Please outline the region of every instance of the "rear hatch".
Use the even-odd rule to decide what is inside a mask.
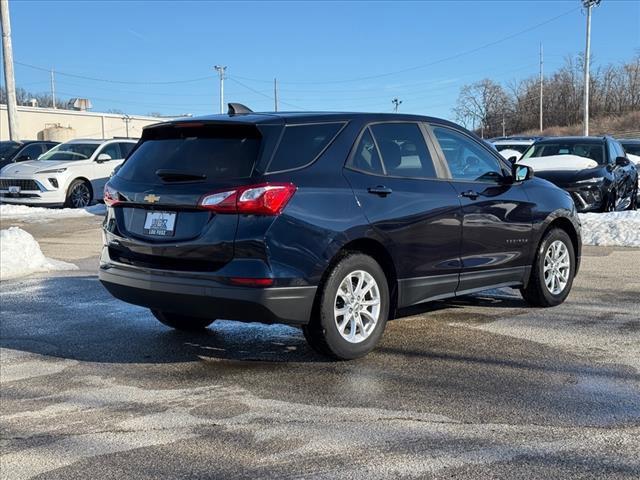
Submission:
[[[213,192],[229,190],[249,183],[262,157],[269,154],[271,142],[266,137],[278,136],[280,129],[279,125],[261,126],[234,122],[212,123],[190,121],[161,125],[146,129],[138,146],[108,183],[105,200],[114,204],[112,220],[116,223],[108,228],[117,239],[110,242],[110,256],[114,260],[152,268],[195,271],[211,271],[221,267],[233,258],[233,246],[239,215],[232,213],[217,213],[199,208],[198,203],[204,196]]]

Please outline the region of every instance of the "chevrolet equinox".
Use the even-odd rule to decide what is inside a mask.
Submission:
[[[101,282],[116,298],[149,308],[159,322],[179,330],[203,330],[216,319],[299,325],[312,349],[337,359],[353,359],[369,353],[381,339],[387,320],[401,316],[405,307],[499,287],[517,287],[529,306],[552,307],[565,301],[579,267],[581,244],[579,220],[570,194],[535,176],[529,166],[509,163],[472,133],[448,121],[416,115],[347,113],[255,113],[240,104],[230,104],[228,114],[159,123],[146,128],[134,150],[105,186],[104,199],[108,209],[104,224],[104,243],[99,272]]]

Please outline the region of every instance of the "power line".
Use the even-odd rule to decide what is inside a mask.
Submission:
[[[238,84],[248,90],[254,93],[264,97],[274,102],[274,97],[254,89],[251,87],[241,82],[234,77],[236,76],[228,76],[227,78],[232,81]],[[304,111],[307,110],[302,107],[286,102],[279,98],[278,103],[289,106],[295,109]]]
[[[59,75],[93,81],[118,84],[143,85],[166,85],[175,84],[192,83],[207,80],[209,80],[214,76],[210,75],[191,79],[167,81],[125,81],[93,77],[82,75],[74,74],[57,70],[55,74]],[[16,61],[15,64],[37,70],[44,71],[49,73],[51,68],[47,68]]]
[[[361,77],[349,79],[325,81],[319,82],[282,82],[280,83],[303,85],[313,85],[334,84],[355,82],[365,80],[376,79],[416,70],[432,66],[462,57],[499,44],[536,29],[555,21],[580,9],[580,7],[576,7],[554,17],[532,26],[499,39],[465,51],[424,64],[385,73]],[[270,83],[271,80],[254,79],[235,75],[236,77],[244,80],[257,82]]]

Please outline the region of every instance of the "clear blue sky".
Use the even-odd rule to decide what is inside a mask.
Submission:
[[[208,114],[218,110],[218,85],[213,64],[228,65],[225,100],[244,103],[256,110],[273,110],[272,81],[276,76],[280,83],[281,109],[391,111],[393,96],[403,100],[400,111],[449,117],[460,86],[487,77],[506,82],[537,74],[539,42],[544,42],[546,72],[556,69],[567,55],[575,55],[584,49],[585,18],[579,0],[549,1],[301,2],[246,2],[92,1],[82,2],[10,0],[15,62],[59,70],[56,86],[59,97],[90,97],[97,112],[111,108],[141,115],[150,112]],[[595,64],[626,62],[640,50],[640,1],[604,0],[593,14],[592,50]],[[16,84],[35,93],[49,91],[49,73],[16,64]],[[62,72],[108,80],[100,81],[63,76]],[[156,83],[198,79],[189,83]]]

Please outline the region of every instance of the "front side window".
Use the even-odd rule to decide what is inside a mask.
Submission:
[[[463,134],[448,128],[434,126],[433,131],[444,155],[453,179],[457,180],[472,181],[482,181],[495,182],[502,178],[504,173],[498,160],[491,155],[487,150],[471,138]]]
[[[381,175],[385,174],[384,173],[377,149],[369,128],[367,128],[363,134],[353,156],[351,157],[347,166],[360,171]]]
[[[60,161],[64,161],[85,160],[90,158],[98,147],[100,144],[89,143],[91,144],[79,143],[70,143],[66,144],[62,144],[58,145],[47,152],[39,160]]]
[[[118,159],[122,158],[119,148],[117,143],[113,143],[105,146],[100,153],[101,154],[105,154],[109,155],[112,159]]]
[[[135,145],[136,144],[128,142],[119,143],[122,158],[126,158],[129,154]]]
[[[627,154],[631,154],[633,155],[640,156],[640,143],[637,144],[633,143],[626,143],[622,145],[624,149]]]
[[[433,178],[437,177],[432,159],[427,148],[422,132],[416,123],[385,123],[372,125],[371,130],[377,143],[387,175],[400,177],[419,178]]]
[[[325,124],[290,125],[285,127],[283,134],[274,156],[268,168],[268,173],[294,169],[299,168],[312,163],[319,154],[326,148],[343,126],[343,123],[329,123]]]

